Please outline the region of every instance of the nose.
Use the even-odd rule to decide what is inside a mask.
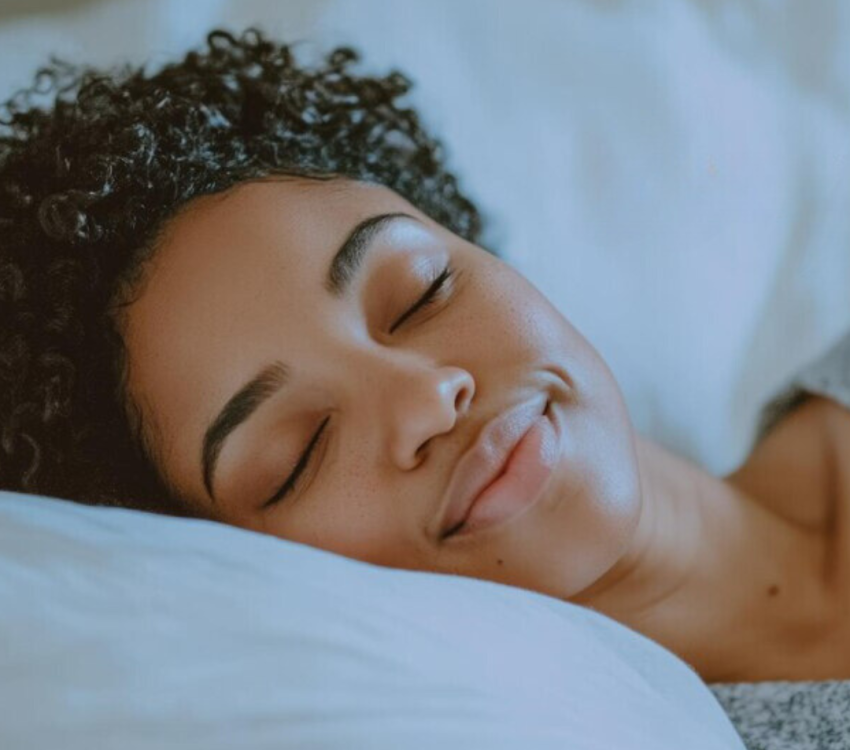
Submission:
[[[425,457],[428,445],[434,437],[451,432],[459,420],[468,413],[475,391],[475,382],[471,374],[465,369],[447,366],[435,367],[418,367],[415,372],[408,372],[406,377],[397,372],[384,395],[384,405],[388,428],[389,454],[394,464],[402,470],[412,469],[419,465]]]

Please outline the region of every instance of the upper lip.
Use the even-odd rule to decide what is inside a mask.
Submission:
[[[541,398],[525,401],[503,412],[485,424],[474,442],[461,456],[453,471],[448,484],[441,517],[440,533],[441,537],[465,520],[475,500],[491,483],[501,475],[515,447],[548,405],[548,400],[544,394]]]

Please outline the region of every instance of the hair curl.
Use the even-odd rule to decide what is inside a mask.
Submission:
[[[444,168],[441,144],[424,131],[416,111],[398,104],[412,84],[401,72],[373,78],[351,72],[359,54],[349,48],[336,48],[314,67],[299,66],[290,47],[269,41],[258,28],[250,28],[237,37],[221,29],[208,33],[204,50],[189,52],[182,61],[166,65],[153,75],[129,65],[105,72],[51,58],[32,83],[0,107],[0,487],[94,504],[118,505],[178,514],[184,513],[157,469],[153,448],[143,438],[140,415],[126,394],[126,354],[116,317],[155,249],[166,222],[194,197],[226,190],[239,182],[280,173],[315,178],[342,176],[386,185],[463,238],[477,242],[482,227],[477,209],[458,189],[456,178]],[[46,108],[34,102],[40,95],[50,97]]]

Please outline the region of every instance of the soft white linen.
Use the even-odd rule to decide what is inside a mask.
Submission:
[[[368,68],[402,67],[419,83],[412,99],[444,139],[466,185],[492,218],[491,237],[599,349],[618,378],[637,428],[717,473],[732,471],[749,451],[759,408],[798,366],[836,339],[850,322],[850,4],[836,0],[802,3],[791,0],[532,0],[287,0],[149,0],[96,3],[78,13],[31,15],[0,27],[0,94],[23,84],[50,52],[97,64],[150,60],[151,68],[200,43],[205,30],[218,23],[238,29],[255,22],[280,38],[306,40],[305,53],[342,41],[363,47]]]
[[[273,749],[383,750],[449,748],[492,750],[739,749],[743,746],[713,696],[689,667],[652,641],[594,612],[522,589],[463,577],[386,569],[278,539],[210,522],[166,518],[130,511],[79,506],[66,502],[0,492],[0,747],[18,750],[116,748],[122,750],[249,750]]]

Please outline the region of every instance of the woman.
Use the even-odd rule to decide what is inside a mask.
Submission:
[[[842,525],[848,501],[839,456],[850,441],[847,409],[817,395],[794,404],[734,475],[717,478],[635,433],[615,379],[591,345],[520,275],[478,245],[480,217],[443,164],[439,144],[422,130],[416,113],[399,103],[410,83],[398,73],[376,79],[352,73],[355,53],[340,48],[316,68],[300,68],[288,49],[251,30],[238,39],[222,31],[209,34],[208,48],[149,76],[139,69],[106,74],[55,63],[6,106],[0,151],[0,367],[2,371],[0,481],[3,488],[219,520],[382,565],[498,580],[594,608],[655,639],[692,664],[707,681],[850,677],[845,596],[848,571]],[[30,99],[46,85],[58,95],[52,108],[40,109]]]

